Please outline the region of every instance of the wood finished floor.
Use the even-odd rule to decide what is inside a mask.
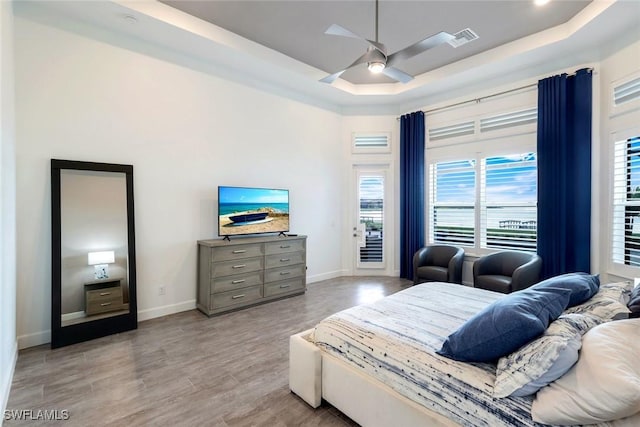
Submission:
[[[288,390],[288,340],[290,335],[312,327],[320,320],[333,313],[352,306],[370,302],[410,286],[410,282],[404,279],[380,277],[346,277],[309,284],[306,294],[215,317],[209,318],[195,310],[142,322],[137,330],[54,350],[45,345],[20,351],[7,406],[7,410],[68,410],[69,420],[56,422],[4,420],[4,426],[33,424],[75,426],[134,426],[139,425],[168,426],[341,426],[356,424],[327,403],[314,410]]]

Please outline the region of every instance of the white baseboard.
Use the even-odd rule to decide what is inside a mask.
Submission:
[[[336,270],[336,271],[325,273],[309,276],[307,276],[307,283],[312,283],[320,281],[332,279],[340,277],[347,275],[347,270]]]
[[[62,322],[68,321],[69,320],[73,320],[86,317],[86,312],[84,311],[77,311],[79,312],[68,313],[62,314],[61,317]]]
[[[49,343],[51,342],[51,330],[42,331],[25,335],[17,336],[18,345],[18,349],[23,349]]]
[[[0,376],[0,414],[4,414],[4,412],[7,407],[8,400],[11,388],[14,373],[18,355],[18,344],[16,340],[11,351],[11,359],[9,363],[9,368],[6,376]],[[0,419],[0,427],[2,426],[4,418],[3,415]]]
[[[194,309],[196,308],[195,304],[195,300],[185,301],[185,302],[147,309],[138,311],[138,321],[142,321],[164,316]],[[18,336],[18,348],[21,349],[45,344],[51,342],[51,330],[47,330],[30,334]],[[69,315],[75,314],[74,312]],[[84,316],[84,312],[81,312]]]
[[[172,314],[195,309],[196,307],[196,300],[189,300],[182,302],[148,309],[140,310],[138,312],[138,321],[143,321]]]

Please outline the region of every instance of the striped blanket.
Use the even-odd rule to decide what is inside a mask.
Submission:
[[[435,354],[449,334],[458,328],[467,319],[503,295],[489,291],[445,283],[427,283],[409,288],[371,304],[354,307],[331,316],[321,322],[315,329],[312,339],[322,349],[344,360],[364,373],[388,385],[402,395],[464,426],[536,426],[530,415],[532,397],[495,399],[492,395],[495,378],[495,365],[457,362]]]

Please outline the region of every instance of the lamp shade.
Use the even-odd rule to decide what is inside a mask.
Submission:
[[[92,252],[88,253],[88,265],[94,265],[114,263],[115,261],[115,255],[114,251],[101,251],[99,252]]]

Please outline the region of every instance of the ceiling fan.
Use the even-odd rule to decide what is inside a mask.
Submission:
[[[394,67],[400,61],[408,59],[436,46],[450,41],[456,38],[455,36],[443,31],[430,36],[392,54],[388,55],[385,45],[378,41],[378,0],[375,1],[375,41],[364,38],[336,24],[331,25],[324,34],[354,38],[363,40],[369,43],[369,47],[365,53],[344,69],[328,76],[319,81],[331,84],[347,70],[360,64],[367,63],[368,69],[373,73],[381,73],[397,81],[404,83],[411,81],[414,77]]]

